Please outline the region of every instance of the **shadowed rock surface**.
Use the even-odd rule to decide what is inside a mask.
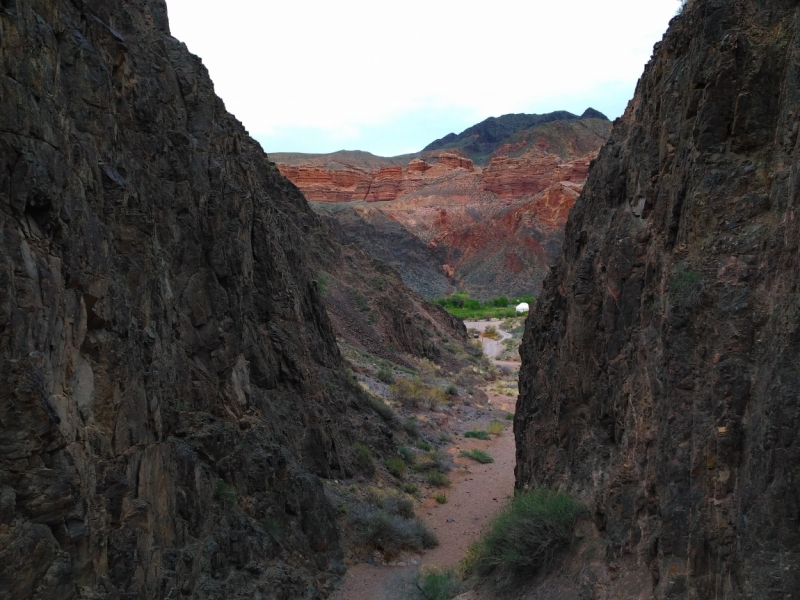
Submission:
[[[568,490],[587,502],[592,520],[570,558],[530,598],[739,598],[784,599],[800,597],[800,260],[800,11],[796,1],[695,0],[674,20],[639,83],[636,94],[601,153],[568,220],[563,253],[545,283],[545,291],[527,321],[515,431],[517,439],[517,488],[547,484]]]
[[[0,598],[291,598],[324,598],[343,571],[335,514],[324,497],[319,477],[344,477],[352,473],[352,444],[359,439],[379,447],[393,435],[345,380],[335,337],[320,295],[310,237],[333,248],[335,243],[297,189],[268,164],[261,149],[222,105],[200,60],[170,35],[164,1],[11,0],[0,3],[0,487]]]

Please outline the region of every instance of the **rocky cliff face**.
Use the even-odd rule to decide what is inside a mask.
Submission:
[[[561,250],[564,221],[586,178],[589,164],[610,132],[610,123],[605,118],[578,118],[572,115],[564,120],[546,121],[521,130],[511,129],[498,139],[497,124],[476,129],[475,137],[466,133],[452,142],[453,147],[408,156],[383,158],[361,153],[340,152],[329,155],[271,154],[283,174],[292,180],[315,205],[316,210],[334,216],[342,226],[345,238],[398,270],[407,284],[426,297],[440,296],[463,288],[479,298],[538,292],[538,283]],[[468,155],[474,141],[482,150],[490,146],[492,153],[481,167]],[[536,115],[510,115],[514,117],[540,117]]]
[[[800,596],[800,353],[800,199],[800,12],[795,1],[693,0],[673,22],[640,81],[635,97],[604,147],[568,220],[563,254],[545,283],[545,292],[528,319],[515,432],[517,439],[517,486],[552,485],[571,491],[587,502],[593,522],[561,572],[542,583],[537,596],[639,598],[794,598]]]
[[[164,1],[4,0],[0,5],[0,463],[0,598],[323,598],[343,569],[333,510],[324,499],[319,478],[351,473],[350,445],[360,436],[391,436],[384,426],[359,411],[361,399],[346,389],[335,339],[315,281],[306,240],[321,224],[297,190],[266,162],[263,152],[217,98],[203,64],[169,33]]]

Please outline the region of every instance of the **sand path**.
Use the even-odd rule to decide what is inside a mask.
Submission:
[[[438,547],[421,555],[408,557],[398,565],[378,565],[360,564],[349,568],[341,586],[331,598],[335,600],[399,600],[407,598],[417,572],[421,566],[451,567],[456,566],[470,545],[478,539],[483,528],[513,493],[514,479],[515,450],[512,421],[508,420],[502,435],[489,441],[458,437],[447,450],[454,455],[456,464],[468,469],[454,469],[450,476],[454,484],[445,491],[448,502],[441,506],[432,498],[424,499],[416,514],[435,531],[440,543]],[[486,451],[496,459],[494,463],[482,465],[469,459],[457,457],[459,452],[476,448]],[[489,393],[489,402],[503,411],[513,412],[515,399]],[[459,423],[459,430],[463,431],[478,427],[485,427],[485,423]]]

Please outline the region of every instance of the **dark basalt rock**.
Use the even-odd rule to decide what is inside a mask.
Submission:
[[[321,224],[298,191],[270,166],[261,149],[222,105],[200,60],[170,35],[163,0],[117,2],[50,0],[4,0],[0,9],[0,493],[0,598],[324,598],[343,570],[334,512],[325,500],[319,477],[348,476],[352,443],[375,419],[357,413],[364,399],[346,389],[335,339],[310,266],[305,236]]]
[[[693,0],[672,23],[638,85],[636,95],[597,160],[568,222],[563,254],[545,283],[545,292],[528,318],[516,422],[518,489],[541,484],[561,487],[581,497],[590,509],[595,526],[582,534],[584,570],[568,581],[554,574],[540,589],[560,590],[559,598],[588,597],[598,588],[615,598],[745,598],[780,599],[800,597],[800,293],[800,147],[800,10],[795,1]]]

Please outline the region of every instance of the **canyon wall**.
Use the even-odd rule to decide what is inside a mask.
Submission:
[[[347,385],[335,336],[321,298],[309,236],[330,248],[337,244],[294,186],[283,178],[216,96],[205,67],[170,35],[164,0],[113,2],[74,0],[4,0],[0,5],[0,436],[0,598],[61,600],[72,598],[325,598],[344,570],[334,511],[325,499],[320,478],[352,475],[352,445],[356,440],[386,442],[393,434]]]
[[[775,600],[800,597],[800,146],[800,11],[796,0],[690,0],[657,47],[622,120],[618,121],[569,217],[562,255],[545,282],[543,294],[529,316],[523,345],[520,395],[515,422],[518,490],[546,484],[574,493],[588,506],[590,519],[559,572],[539,583],[535,597],[586,598],[754,598]]]
[[[534,120],[530,128],[517,130],[499,118],[504,127],[483,123],[455,138],[450,147],[387,159],[362,152],[339,152],[328,155],[271,154],[279,169],[302,190],[318,212],[335,217],[340,223],[346,240],[396,268],[409,286],[428,298],[443,296],[461,288],[480,298],[537,293],[550,264],[559,256],[567,216],[587,176],[589,164],[607,138],[611,123],[597,112],[582,119],[568,113],[555,113],[552,120]],[[509,115],[517,128],[530,123],[521,117],[541,117],[537,115]],[[470,153],[475,146],[474,160]]]

